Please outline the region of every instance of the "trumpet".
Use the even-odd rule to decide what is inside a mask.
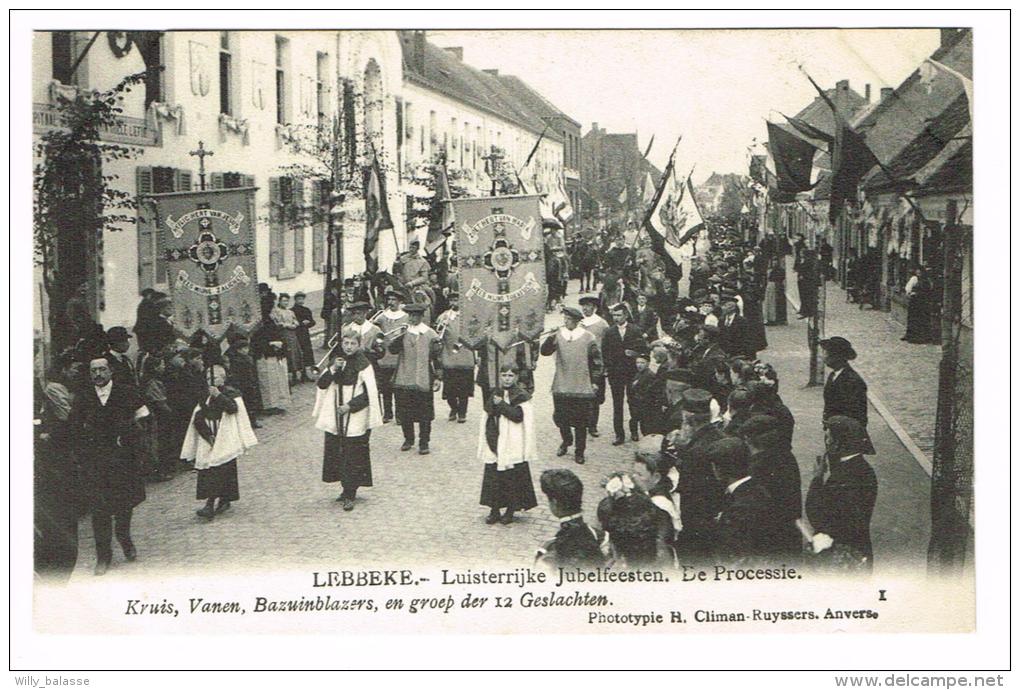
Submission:
[[[317,371],[321,369],[323,364],[333,355],[339,345],[340,339],[340,333],[338,332],[331,337],[327,343],[329,349],[324,357],[320,360],[316,366]]]
[[[516,346],[522,344],[535,340],[541,340],[541,339],[554,334],[561,329],[557,327],[549,330],[544,331],[533,338],[524,338],[516,340],[510,343],[504,348],[502,348],[504,351]]]
[[[408,324],[402,324],[387,331],[381,333],[376,336],[376,341],[381,344],[392,336],[401,334],[408,328]]]
[[[377,318],[382,315],[384,309],[377,309],[371,316],[367,318],[367,321],[375,323]]]

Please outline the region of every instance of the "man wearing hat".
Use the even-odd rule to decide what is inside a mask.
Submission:
[[[579,297],[579,303],[582,316],[580,322],[580,326],[592,334],[601,353],[605,334],[609,328],[609,324],[597,313],[600,303],[598,296],[590,294]],[[605,403],[605,379],[601,374],[596,384],[595,397],[591,409],[591,416],[587,425],[589,431],[593,437],[599,437],[598,423],[601,404]]]
[[[392,382],[397,367],[398,357],[390,352],[384,347],[384,354],[377,360],[378,376],[378,387],[383,403],[383,424],[393,420],[393,394]],[[408,314],[401,306],[401,294],[393,290],[385,292],[385,299],[386,309],[375,319],[375,323],[380,329],[382,334],[391,333],[390,339],[396,334],[396,329],[408,323]]]
[[[408,317],[408,328],[389,343],[388,350],[398,358],[393,383],[397,415],[403,432],[404,440],[401,451],[409,450],[415,444],[415,424],[418,424],[418,451],[420,455],[430,454],[431,423],[434,418],[434,406],[433,395],[441,384],[441,371],[436,363],[442,344],[437,333],[422,321],[426,306],[422,304],[410,304],[405,306]]]
[[[450,409],[448,420],[465,423],[469,398],[473,397],[474,381],[475,352],[461,341],[462,320],[459,316],[459,294],[452,290],[447,296],[449,309],[438,316],[437,323],[437,331],[442,332],[440,362],[443,372],[443,399],[447,401]]]
[[[778,420],[769,415],[753,415],[740,426],[737,435],[745,441],[749,451],[749,469],[751,476],[762,483],[775,503],[776,528],[774,553],[791,556],[799,555],[801,548],[801,536],[795,522],[801,518],[801,477],[799,467]]]
[[[877,496],[877,479],[874,471],[863,455],[874,454],[874,449],[865,429],[856,419],[836,414],[825,421],[826,454],[819,457],[805,501],[805,513],[815,531],[812,546],[816,553],[838,545],[848,549],[859,559],[864,570],[871,571],[873,560],[870,525]]]
[[[375,347],[378,337],[382,332],[379,326],[367,320],[367,313],[371,306],[366,301],[357,301],[348,305],[347,310],[351,316],[351,320],[343,329],[343,334],[354,333],[359,340],[359,349],[374,363],[382,353],[377,351]]]
[[[721,511],[724,487],[713,473],[707,450],[710,445],[725,436],[711,421],[711,393],[703,389],[691,388],[683,391],[683,424],[678,432],[672,432],[679,442],[678,455],[679,489],[684,529],[678,549],[682,554],[697,557],[707,556],[711,551],[715,516]]]
[[[630,416],[629,424],[632,440],[637,440],[639,431],[644,436],[663,433],[663,416],[665,404],[666,371],[652,372],[649,366],[649,347],[642,345],[634,349],[634,359],[635,373],[629,384],[628,397]]]
[[[571,307],[563,307],[564,326],[541,344],[540,353],[545,356],[555,355],[555,372],[552,387],[554,407],[554,422],[561,432],[562,442],[557,452],[558,456],[564,456],[573,444],[575,463],[584,464],[587,439],[587,428],[592,415],[591,410],[596,398],[597,385],[603,378],[603,365],[601,351],[593,334],[579,325],[581,320],[581,312]]]
[[[681,429],[683,425],[683,392],[693,387],[694,375],[691,370],[684,368],[675,368],[661,372],[664,385],[664,391],[665,401],[662,428],[663,433]]]
[[[604,364],[613,400],[613,421],[615,437],[613,445],[621,445],[625,442],[624,413],[624,403],[628,386],[633,380],[636,371],[634,357],[637,350],[648,350],[644,335],[637,326],[629,322],[630,310],[626,303],[619,303],[610,308],[614,324],[605,331],[602,343],[602,352]],[[632,440],[637,441],[637,430],[632,428]]]
[[[703,323],[695,336],[695,343],[689,358],[690,367],[694,372],[700,385],[710,386],[714,375],[716,361],[727,359],[727,354],[718,342],[719,334],[719,328],[713,324]]]
[[[405,290],[412,290],[418,286],[427,285],[429,278],[429,263],[419,255],[420,243],[419,239],[411,239],[408,245],[407,251],[400,255],[394,263],[393,272]]]
[[[115,380],[121,383],[136,386],[138,382],[135,369],[128,354],[131,336],[125,327],[115,326],[106,331],[107,349],[106,355]]]
[[[867,427],[868,413],[867,386],[863,379],[848,363],[857,356],[849,341],[841,337],[838,336],[821,340],[820,345],[823,349],[824,364],[832,370],[826,380],[823,391],[823,421],[835,415],[843,415],[857,420],[863,427]]]

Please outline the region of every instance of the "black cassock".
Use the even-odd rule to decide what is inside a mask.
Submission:
[[[326,432],[325,439],[322,481],[328,483],[340,482],[345,491],[373,485],[369,447],[371,430],[366,430],[362,436],[349,437],[344,434],[347,415],[338,417],[338,429],[340,433],[336,435]],[[326,390],[332,382],[340,386],[352,386],[356,384],[359,371],[363,368],[370,365],[367,359],[362,358],[362,367],[352,361],[340,371],[335,374],[328,370],[319,377],[317,385],[321,389]],[[348,402],[351,414],[364,410],[369,404],[367,391],[363,390]]]

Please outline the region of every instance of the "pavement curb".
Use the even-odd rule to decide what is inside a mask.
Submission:
[[[932,462],[920,448],[916,442],[899,422],[881,399],[869,388],[867,395],[869,401],[900,441],[905,448],[930,478],[932,474]],[[788,292],[784,291],[788,303],[799,313],[800,303],[793,298]]]

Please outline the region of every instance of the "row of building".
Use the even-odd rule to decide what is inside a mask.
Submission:
[[[130,147],[131,155],[104,163],[102,171],[118,190],[136,195],[231,187],[255,187],[257,279],[282,292],[306,291],[313,305],[322,289],[326,258],[326,213],[297,214],[306,224],[279,221],[296,215],[268,211],[288,206],[328,208],[329,201],[323,180],[329,176],[332,153],[319,137],[349,103],[357,135],[351,168],[366,165],[374,151],[381,158],[394,231],[379,238],[379,265],[386,268],[420,226],[411,213],[412,199],[427,192],[421,187],[426,168],[442,155],[452,183],[469,195],[488,195],[492,184],[491,165],[497,162],[504,172],[519,172],[537,142],[539,146],[522,178],[539,189],[550,190],[561,183],[575,211],[568,233],[625,214],[622,190],[640,185],[645,172],[659,173],[641,159],[636,135],[611,135],[596,126],[582,138],[581,125],[518,77],[465,64],[462,49],[437,47],[420,31],[211,31],[117,32],[56,31],[36,33],[33,51],[33,128],[36,138],[59,124],[57,102],[82,91],[111,89],[129,74],[146,73],[145,81],[125,94],[118,124],[102,129],[102,140]],[[131,325],[142,289],[169,290],[161,249],[162,232],[143,203],[136,220],[100,234],[90,252],[89,297],[98,320],[106,325]],[[363,270],[364,201],[353,197],[346,204],[343,251],[345,276]],[[594,182],[594,193],[583,183],[586,176]],[[625,168],[627,177],[606,173]],[[45,306],[37,311],[38,328]]]
[[[850,87],[849,81],[840,81],[825,94],[854,130],[860,134],[882,165],[876,165],[860,180],[858,202],[839,210],[838,221],[830,224],[829,201],[832,163],[827,153],[815,154],[817,185],[790,203],[758,203],[762,227],[768,232],[778,231],[792,238],[801,233],[812,247],[824,237],[833,247],[835,264],[840,280],[844,280],[851,255],[863,261],[877,285],[878,306],[892,312],[895,319],[905,321],[907,300],[903,289],[915,267],[926,267],[938,283],[943,273],[943,241],[947,226],[958,228],[969,238],[973,224],[973,196],[971,100],[965,81],[972,79],[973,34],[970,29],[942,29],[939,48],[896,88],[882,88],[874,99],[869,84],[862,95]],[[832,136],[836,126],[831,107],[819,96],[794,117]],[[967,242],[958,268],[963,296],[971,293],[971,258]],[[973,313],[967,298],[961,319],[969,329]],[[752,159],[751,177],[758,177],[765,161]],[[795,133],[786,122],[778,126]]]

